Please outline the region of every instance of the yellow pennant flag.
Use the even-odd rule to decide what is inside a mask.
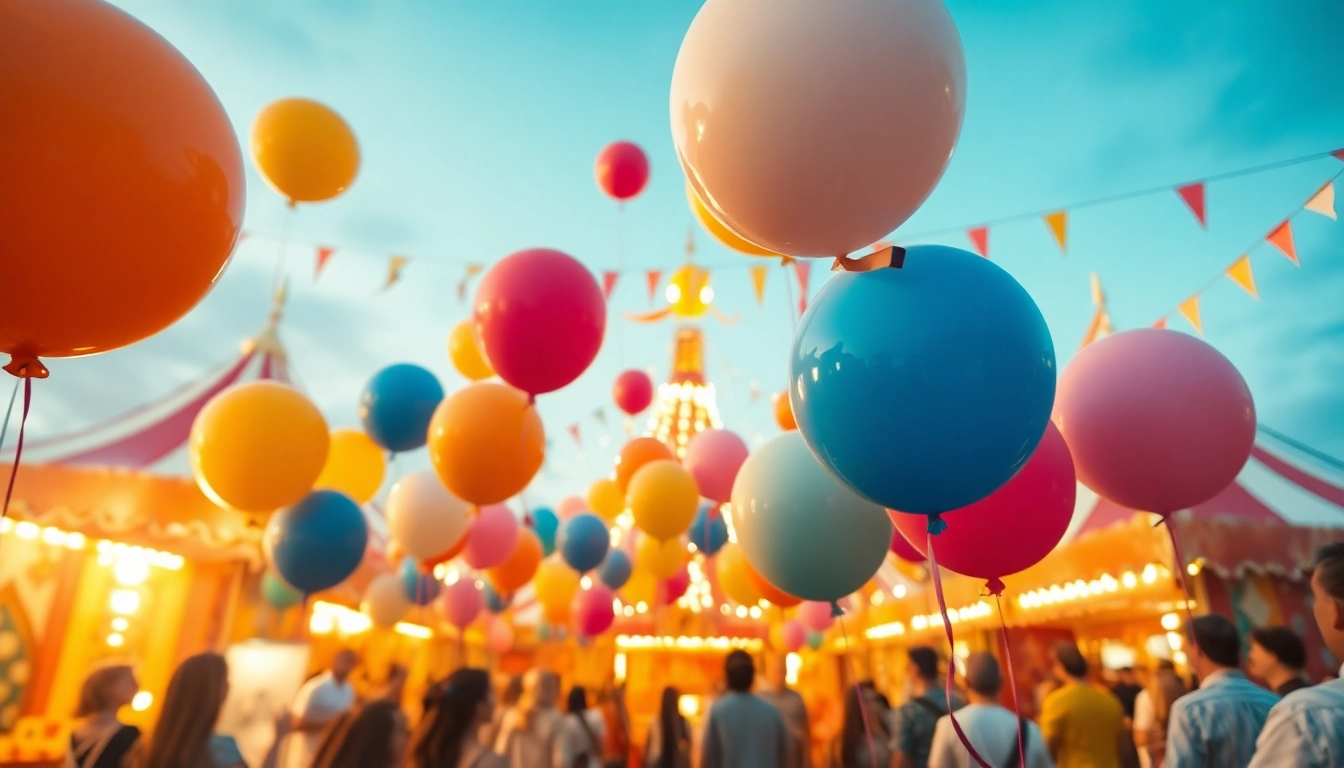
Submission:
[[[1045,222],[1056,240],[1062,252],[1067,256],[1067,211],[1058,211],[1053,213],[1047,214],[1043,217]]]
[[[1197,293],[1180,304],[1178,308],[1179,312],[1187,319],[1201,337],[1203,335],[1200,315],[1199,302],[1199,297]]]
[[[388,268],[385,283],[383,290],[385,291],[391,288],[400,278],[402,272],[410,260],[407,256],[394,255],[389,257]]]
[[[766,281],[768,274],[768,267],[764,266],[752,266],[750,269],[750,275],[755,296],[759,305],[763,303]]]
[[[1249,255],[1244,255],[1225,270],[1225,275],[1254,298],[1258,299],[1258,292],[1254,280]]]
[[[1333,220],[1337,220],[1335,209],[1335,194],[1333,182],[1328,182],[1305,204],[1304,209],[1323,215]]]

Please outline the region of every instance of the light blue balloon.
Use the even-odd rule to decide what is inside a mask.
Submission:
[[[537,535],[541,543],[544,557],[550,555],[556,550],[556,538],[559,526],[559,520],[557,516],[551,509],[543,507],[532,510],[529,514],[531,527]]]
[[[1031,297],[1009,274],[987,259],[953,247],[926,245],[906,248],[903,267],[837,274],[826,283],[802,318],[791,357],[789,394],[794,416],[808,445],[827,468],[857,493],[891,510],[935,516],[977,502],[999,488],[1027,462],[1044,433],[1053,405],[1057,372],[1053,344],[1044,319]]]
[[[417,564],[412,558],[407,557],[400,563],[398,574],[402,589],[403,596],[414,605],[421,606],[427,606],[441,595],[443,585],[431,575],[422,573]]]
[[[303,598],[302,593],[290,586],[272,572],[268,571],[262,576],[261,587],[261,593],[266,603],[279,610],[286,610],[299,604]]]
[[[627,583],[632,574],[633,566],[629,556],[622,549],[610,549],[597,571],[598,578],[604,585],[613,590],[619,590]]]
[[[585,573],[599,566],[607,554],[610,543],[610,533],[605,522],[593,513],[580,513],[569,518],[561,525],[557,539],[557,546],[565,563],[581,574]]]
[[[688,541],[706,556],[714,556],[728,541],[728,535],[727,526],[721,514],[717,513],[711,504],[703,504],[699,507],[688,532]]]
[[[428,428],[434,412],[445,395],[440,383],[430,371],[412,364],[401,363],[389,366],[376,373],[366,386],[360,400],[359,413],[365,431],[374,442],[391,452],[404,452],[422,447],[427,443]]]
[[[263,541],[263,548],[272,568],[281,579],[300,592],[310,595],[337,586],[354,572],[363,558],[368,541],[368,526],[360,507],[346,495],[332,490],[318,490],[310,493],[296,504],[274,514],[268,522]]]
[[[490,613],[497,614],[501,613],[511,606],[513,595],[500,596],[494,589],[487,580],[482,587],[482,596],[485,607]]]
[[[735,482],[731,508],[737,540],[753,569],[770,583],[789,594],[806,600],[831,602],[857,591],[874,576],[886,557],[894,526],[881,506],[865,500],[842,484],[818,462],[796,430],[778,435],[751,454],[741,468]]]

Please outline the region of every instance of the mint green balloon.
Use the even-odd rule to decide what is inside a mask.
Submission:
[[[262,595],[266,602],[273,607],[280,610],[286,610],[299,604],[302,600],[302,594],[286,583],[272,572],[268,571],[262,576],[261,589]]]

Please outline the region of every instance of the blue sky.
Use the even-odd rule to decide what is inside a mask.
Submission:
[[[464,261],[492,262],[522,247],[547,246],[567,250],[598,272],[617,266],[617,209],[593,184],[593,157],[609,140],[633,139],[650,153],[652,184],[624,213],[626,276],[615,290],[613,312],[647,310],[642,271],[679,266],[690,217],[668,127],[668,87],[680,39],[700,4],[695,0],[454,0],[450,2],[117,0],[185,52],[217,90],[244,143],[256,112],[274,98],[299,94],[326,102],[345,116],[360,138],[364,165],[350,192],[332,203],[302,208],[294,219],[286,263],[294,285],[283,334],[301,382],[335,425],[352,425],[363,381],[384,364],[410,360],[437,372],[450,390],[463,384],[445,357],[445,334],[468,310],[454,295]],[[1344,5],[1326,0],[1158,3],[1059,2],[951,2],[967,56],[968,110],[960,144],[940,187],[903,230],[910,233],[972,223],[1344,147],[1344,100],[1337,97],[1344,66]],[[1039,220],[1006,225],[991,233],[992,257],[1022,282],[1041,305],[1064,361],[1077,345],[1091,313],[1087,275],[1100,274],[1118,327],[1147,325],[1213,276],[1344,165],[1330,158],[1209,186],[1209,231],[1201,230],[1173,193],[1085,209],[1072,215],[1069,254],[1064,259]],[[1255,394],[1262,422],[1338,456],[1344,446],[1344,228],[1320,216],[1296,222],[1301,268],[1263,251],[1253,257],[1262,300],[1257,303],[1227,281],[1204,295],[1205,336],[1239,366]],[[285,207],[250,168],[246,228],[261,235],[243,242],[217,291],[179,325],[144,343],[98,358],[56,362],[35,396],[34,438],[82,426],[168,392],[230,356],[265,318]],[[764,307],[753,299],[745,261],[697,234],[699,262],[713,268],[717,305],[742,319],[735,327],[708,320],[709,366],[726,424],[751,440],[775,433],[767,397],[751,403],[750,381],[769,392],[783,388],[792,323],[782,271],[771,273]],[[653,367],[666,376],[673,325],[613,324],[600,359],[576,384],[539,402],[553,445],[547,468],[527,494],[533,504],[578,491],[606,472],[624,433],[613,408],[605,431],[589,414],[610,401],[610,382],[623,367]],[[400,286],[378,294],[388,254],[413,257]],[[314,244],[338,247],[320,283],[311,282]],[[584,445],[576,447],[564,428],[580,421]],[[934,239],[968,248],[962,234]],[[814,266],[813,291],[827,274]],[[400,467],[425,464],[421,454]]]

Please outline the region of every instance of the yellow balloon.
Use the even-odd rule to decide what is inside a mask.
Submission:
[[[448,349],[450,358],[455,368],[465,377],[474,382],[494,376],[494,372],[482,352],[470,320],[463,320],[454,326],[449,335]]]
[[[677,537],[688,529],[696,513],[699,501],[699,490],[693,477],[675,460],[657,460],[644,465],[632,476],[627,492],[627,502],[638,528],[656,539],[665,540]]]
[[[657,585],[657,578],[646,569],[642,568],[637,563],[630,578],[620,591],[624,602],[629,605],[636,606],[641,602],[651,607],[655,600]]]
[[[253,125],[251,137],[251,152],[262,177],[291,203],[324,201],[342,194],[354,180],[360,166],[360,150],[352,130],[338,114],[323,104],[304,98],[286,98],[271,103],[262,110]]]
[[[385,475],[386,461],[382,449],[362,431],[353,429],[342,429],[331,432],[330,445],[325,466],[314,484],[314,488],[340,491],[360,503],[368,502],[378,493]]]
[[[736,542],[729,542],[717,553],[715,566],[719,587],[727,597],[740,605],[749,606],[755,605],[763,598],[750,580],[745,554]]]
[[[689,182],[686,186],[688,201],[691,209],[703,227],[716,239],[722,244],[730,249],[746,255],[769,257],[780,257],[781,255],[758,246],[739,236],[716,218],[701,201]]]
[[[646,570],[656,578],[665,579],[672,577],[686,564],[688,557],[685,543],[678,538],[661,541],[649,535],[641,535],[636,547],[636,567]]]
[[[568,611],[570,605],[580,586],[580,576],[560,560],[549,559],[542,562],[537,568],[533,583],[537,600],[550,612]]]
[[[603,478],[596,481],[590,486],[587,496],[587,500],[590,510],[610,523],[625,510],[625,498],[618,483],[613,479]]]
[[[189,455],[194,475],[203,492],[217,503],[248,513],[269,513],[300,501],[312,488],[326,462],[330,440],[325,420],[317,407],[295,388],[272,381],[256,381],[232,387],[213,397],[197,415],[190,434]]]

